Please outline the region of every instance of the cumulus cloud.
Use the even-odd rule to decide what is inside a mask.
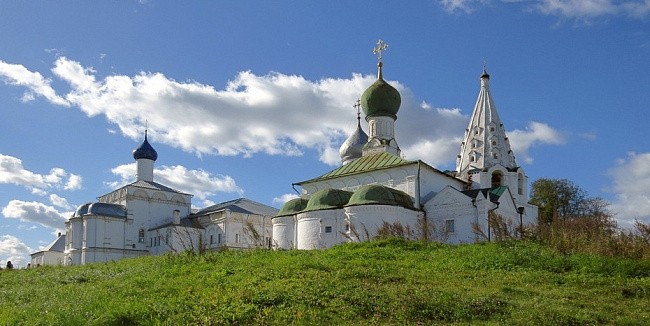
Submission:
[[[56,206],[69,210],[73,207],[68,203],[67,199],[66,199],[55,194],[50,194],[49,198],[51,203]]]
[[[511,144],[512,149],[518,157],[523,158],[524,162],[531,164],[533,160],[528,151],[532,147],[541,144],[559,145],[565,143],[566,141],[563,135],[557,130],[544,123],[534,121],[529,123],[528,127],[524,130],[519,130],[517,129],[507,133]]]
[[[113,75],[100,79],[95,76],[95,70],[62,56],[55,61],[52,73],[69,84],[70,89],[64,97],[69,104],[90,116],[103,115],[124,135],[133,139],[140,139],[145,120],[149,121],[150,141],[163,143],[199,155],[238,155],[246,157],[257,154],[280,155],[302,155],[305,150],[316,150],[322,162],[331,165],[339,165],[338,149],[345,137],[354,130],[355,112],[352,105],[375,79],[374,75],[353,74],[348,78],[324,78],[313,82],[300,76],[275,73],[256,75],[251,72],[241,72],[222,90],[192,81],[178,82],[159,73],[141,73],[134,76]],[[437,167],[451,167],[468,119],[458,108],[435,108],[419,99],[405,86],[397,81],[389,81],[403,96],[396,128],[397,141],[407,159],[420,159]],[[218,176],[218,187],[227,191],[240,191],[230,178]],[[80,189],[81,177],[69,174],[65,189]],[[192,174],[192,178],[206,179],[199,171],[181,171],[179,167],[169,167],[169,173]],[[195,190],[203,199],[212,192],[180,183],[179,190]],[[363,128],[368,129],[364,121]]]
[[[617,213],[617,219],[625,225],[631,224],[635,218],[646,222],[650,222],[650,181],[650,153],[629,153],[627,157],[618,160],[616,166],[608,172],[613,181],[611,191],[615,193],[616,197],[612,205],[612,210]]]
[[[64,230],[64,223],[68,220],[65,216],[70,214],[61,213],[53,207],[39,202],[29,202],[17,200],[11,200],[2,210],[3,217],[18,219],[24,222],[38,223],[43,226],[57,230]]]
[[[290,200],[300,197],[296,194],[294,193],[290,193],[288,194],[284,194],[280,196],[273,198],[272,202],[276,205],[282,205]]]
[[[55,104],[68,107],[70,105],[66,100],[57,95],[55,91],[51,86],[51,81],[45,78],[38,72],[32,72],[23,66],[18,64],[11,64],[1,61],[0,62],[0,78],[7,84],[23,86],[29,90],[24,95],[22,100],[27,101],[33,100],[36,96],[40,96]]]
[[[182,192],[195,195],[193,196],[202,201],[204,205],[214,203],[207,198],[219,192],[236,193],[243,196],[243,191],[236,183],[232,177],[212,174],[202,169],[192,170],[176,164],[176,166],[162,166],[154,169],[154,180],[165,185]],[[117,166],[110,171],[121,179],[120,180],[108,183],[108,186],[114,189],[135,181],[136,169],[136,163]]]
[[[4,269],[7,261],[11,261],[15,268],[20,267],[25,267],[30,260],[29,257],[30,254],[33,250],[24,243],[18,238],[14,236],[10,235],[4,235],[0,237],[0,263]]]
[[[47,194],[47,189],[58,189],[62,188],[68,190],[74,190],[81,188],[82,179],[80,176],[67,172],[63,169],[59,168],[52,168],[48,174],[40,174],[27,170],[23,167],[22,160],[11,156],[0,154],[0,184],[12,184],[24,187],[31,190],[33,194],[42,195]]]

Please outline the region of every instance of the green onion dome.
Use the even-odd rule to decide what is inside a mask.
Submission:
[[[349,201],[348,206],[361,205],[384,205],[399,206],[410,209],[415,209],[412,198],[407,194],[401,191],[385,186],[373,184],[363,186],[354,192]]]
[[[313,194],[309,200],[304,212],[311,211],[330,209],[338,209],[343,207],[347,204],[349,200],[352,195],[352,192],[342,190],[338,189],[327,188],[318,191]]]
[[[304,210],[307,205],[308,200],[303,198],[295,198],[290,200],[285,203],[277,214],[276,217],[284,216],[288,216],[297,214]]]
[[[366,121],[369,117],[376,116],[388,116],[397,119],[396,115],[399,110],[401,103],[401,97],[399,91],[385,81],[379,76],[378,80],[365,90],[361,98],[361,104],[366,117]]]

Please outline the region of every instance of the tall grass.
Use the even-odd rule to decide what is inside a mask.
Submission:
[[[563,254],[584,253],[612,257],[622,257],[636,259],[650,259],[650,226],[637,221],[634,230],[621,230],[609,216],[594,216],[592,217],[584,217],[564,219],[555,219],[549,224],[541,223],[537,226],[534,237]]]
[[[223,251],[201,255],[188,253],[133,259],[76,267],[48,267],[0,272],[0,324],[17,325],[175,325],[267,324],[271,325],[318,324],[450,324],[519,325],[542,324],[565,325],[598,324],[650,324],[647,302],[650,298],[650,261],[580,254],[562,254],[540,243],[516,241],[453,246],[436,243],[387,238],[382,240],[348,244],[321,251]]]

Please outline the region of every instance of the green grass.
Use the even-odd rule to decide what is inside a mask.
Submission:
[[[377,324],[592,325],[597,324],[650,325],[650,261],[610,258],[585,255],[560,255],[538,244],[518,242],[451,246],[390,239],[357,244],[349,244],[322,251],[227,251],[202,255],[187,254],[150,257],[76,267],[43,267],[27,270],[0,271],[0,324],[17,325],[87,325],[288,324]]]

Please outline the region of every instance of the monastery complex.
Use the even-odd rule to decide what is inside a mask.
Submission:
[[[537,221],[537,207],[529,204],[528,179],[522,167],[517,164],[491,94],[489,84],[490,76],[484,68],[481,75],[478,97],[460,147],[455,171],[441,171],[420,160],[407,160],[402,157],[395,130],[401,103],[400,93],[383,79],[382,51],[387,47],[381,40],[373,51],[379,55],[377,79],[362,95],[359,102],[368,125],[368,135],[362,130],[360,112],[357,127],[340,148],[341,166],[311,179],[294,183],[301,188],[300,196],[285,203],[280,210],[243,198],[196,210],[191,207],[191,194],[182,193],[154,181],[153,171],[157,153],[148,141],[146,131],[143,143],[132,153],[137,165],[136,181],[99,197],[97,201],[79,206],[65,225],[66,233],[59,236],[50,246],[32,255],[32,266],[50,264],[76,265],[146,255],[192,250],[198,251],[263,247],[278,249],[323,249],[343,242],[368,240],[387,227],[406,229],[410,235],[450,243],[468,243],[482,241],[492,236],[487,217],[499,216],[508,224],[520,227]]]

